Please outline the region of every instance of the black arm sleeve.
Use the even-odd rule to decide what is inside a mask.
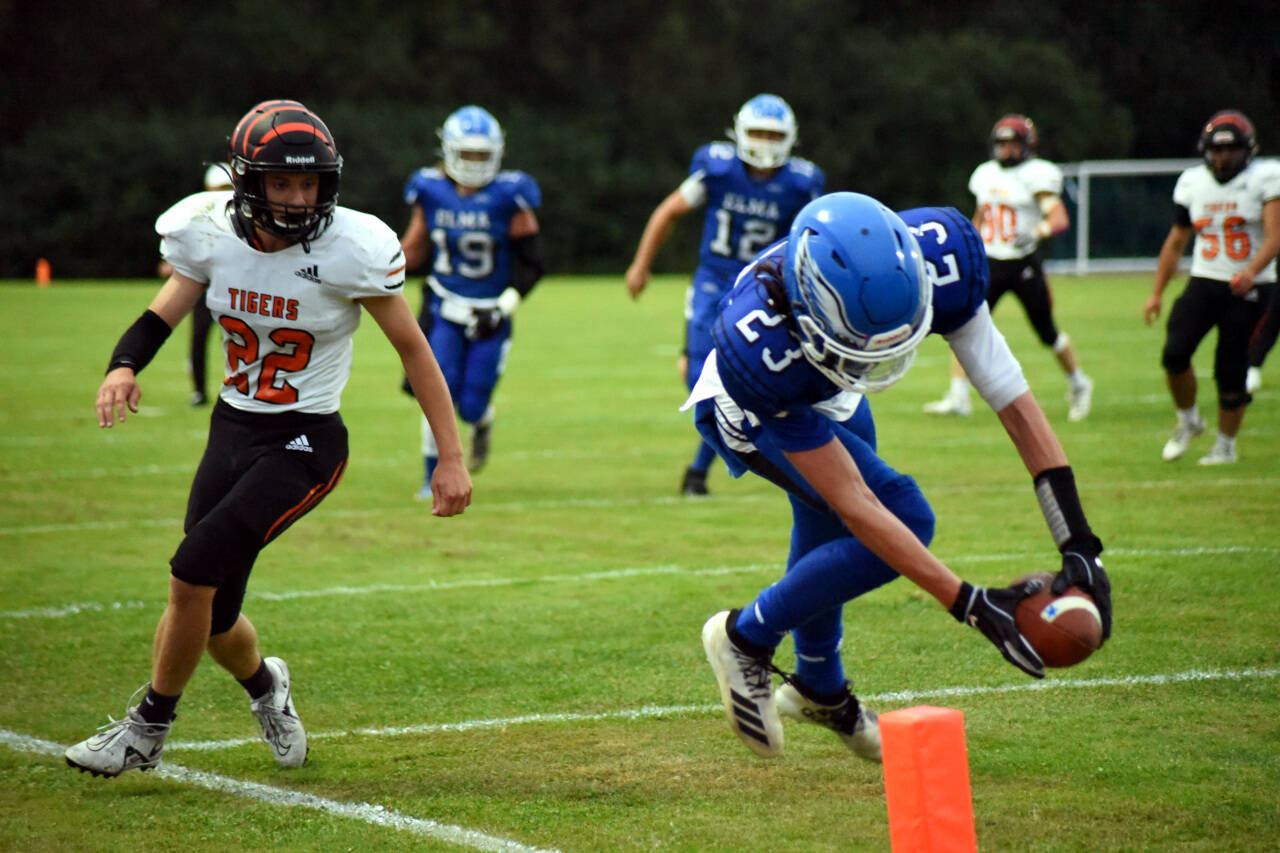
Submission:
[[[129,328],[120,339],[112,353],[107,372],[120,367],[128,367],[139,373],[153,358],[173,330],[158,314],[148,308]]]
[[[1182,205],[1174,203],[1174,224],[1180,227],[1191,227],[1192,225],[1189,209]]]
[[[522,298],[528,295],[544,272],[540,235],[534,233],[518,238],[514,238],[511,242],[513,253],[513,267],[510,285],[515,288]]]

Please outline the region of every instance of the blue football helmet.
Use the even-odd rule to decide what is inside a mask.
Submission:
[[[448,117],[438,133],[441,140],[445,173],[458,184],[472,188],[480,188],[491,182],[499,172],[504,146],[504,138],[502,130],[496,119],[485,109],[472,105],[460,108]]]
[[[807,204],[794,219],[785,251],[783,275],[790,306],[801,337],[801,350],[808,361],[841,388],[864,393],[884,390],[901,378],[914,360],[916,349],[930,330],[932,318],[932,288],[919,245],[904,222],[883,204],[866,195],[841,191],[823,196]]]
[[[797,137],[797,126],[793,111],[784,99],[773,94],[760,94],[747,101],[736,114],[734,127],[728,136],[735,142],[738,158],[751,166],[763,169],[771,169],[779,167],[786,163]],[[783,134],[779,139],[763,139],[752,136],[752,131],[765,131]]]

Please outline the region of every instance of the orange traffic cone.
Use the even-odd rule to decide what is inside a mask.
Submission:
[[[35,280],[38,286],[43,287],[48,287],[51,283],[51,267],[49,262],[46,258],[41,258],[36,261],[35,270]]]

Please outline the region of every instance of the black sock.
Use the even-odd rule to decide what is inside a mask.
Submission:
[[[147,692],[138,707],[138,713],[146,722],[156,724],[165,724],[171,722],[176,716],[176,706],[180,698],[181,694],[170,696],[157,693],[152,686],[148,686]]]
[[[260,665],[253,675],[246,679],[240,679],[239,682],[248,693],[251,699],[256,699],[268,693],[274,687],[274,680],[272,674],[265,664],[265,660],[260,660]]]

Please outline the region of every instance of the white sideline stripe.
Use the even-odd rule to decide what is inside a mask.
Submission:
[[[244,798],[258,800],[275,806],[301,807],[377,826],[391,828],[482,851],[500,851],[504,853],[560,853],[555,850],[533,847],[511,840],[454,825],[411,816],[376,804],[337,801],[311,794],[233,778],[177,765],[166,760],[150,773],[162,778]],[[0,742],[16,751],[29,752],[61,757],[66,746],[0,728]]]
[[[574,508],[607,509],[637,506],[691,505],[685,496],[625,498],[522,500],[486,503],[474,511],[524,511],[544,509],[570,509]],[[183,521],[181,517],[148,519],[99,521],[22,525],[0,527],[0,536],[11,536],[101,530],[172,526],[180,530]],[[956,486],[952,485],[929,485],[926,478],[917,476],[917,480],[925,480],[925,494],[943,493],[954,494],[1022,492],[1028,488],[1024,482],[1013,482]],[[315,511],[315,516],[335,518],[366,518],[398,512],[422,515],[422,506],[405,504],[358,510],[327,510],[323,505]],[[1196,480],[1194,486],[1200,489],[1214,488],[1267,487],[1280,485],[1280,477],[1254,477],[1250,478],[1224,478]],[[1187,479],[1089,483],[1090,490],[1159,489],[1187,486]],[[755,494],[716,496],[715,503],[749,503],[780,500],[777,493],[772,491]]]
[[[1069,689],[1175,684],[1202,681],[1274,678],[1280,675],[1280,668],[1214,671],[1194,669],[1179,673],[1075,680],[1049,680],[992,686],[954,687],[915,691],[899,691],[862,695],[859,699],[870,702],[910,703],[931,699]],[[650,719],[664,717],[724,713],[722,704],[699,704],[695,705],[654,706],[595,713],[532,714],[498,719],[481,719],[450,723],[428,723],[398,727],[366,728],[348,731],[308,732],[308,739],[325,739],[357,736],[390,737],[411,734],[450,733],[509,727],[516,725]],[[260,742],[260,738],[237,738],[233,739],[200,741],[174,741],[166,744],[166,749],[202,751],[221,750]]]
[[[777,571],[782,567],[777,562],[697,569],[689,569],[674,565],[665,565],[573,574],[548,575],[525,578],[482,578],[414,584],[379,584],[364,586],[341,586],[281,593],[265,592],[248,592],[246,600],[283,601],[325,597],[364,595],[384,593],[446,591],[456,589],[621,579],[661,575],[712,576],[768,570]],[[165,602],[132,600],[120,602],[80,602],[54,607],[7,611],[0,611],[0,619],[59,618],[85,613],[163,607]],[[1280,549],[1241,546],[1171,549],[1107,549],[1107,557],[1187,557],[1230,554],[1277,554]],[[993,553],[949,557],[943,561],[950,564],[1041,560],[1045,555],[1038,553]]]

